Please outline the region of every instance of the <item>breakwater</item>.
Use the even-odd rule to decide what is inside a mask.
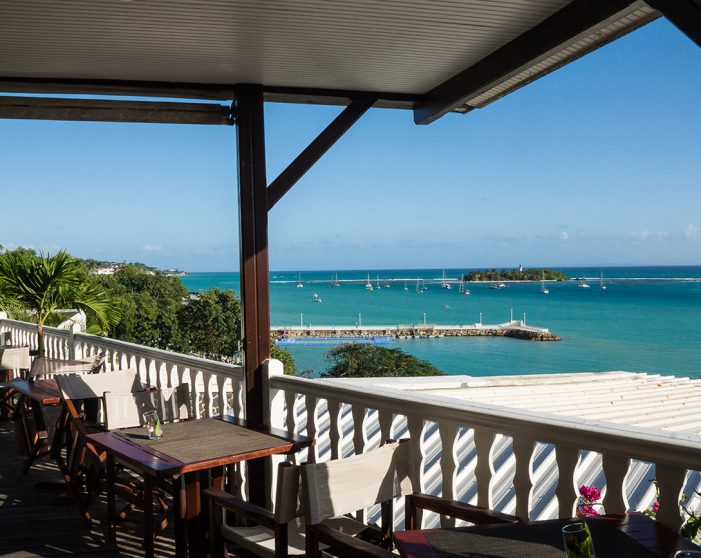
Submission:
[[[339,343],[343,343],[344,339],[354,343],[359,339],[385,338],[404,339],[447,337],[498,336],[535,341],[559,341],[560,337],[545,328],[530,326],[521,321],[513,321],[490,325],[485,324],[451,325],[421,324],[412,324],[379,326],[272,326],[271,330],[278,340],[301,338],[308,339],[333,339]]]

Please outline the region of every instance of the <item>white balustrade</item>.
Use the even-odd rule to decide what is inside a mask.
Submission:
[[[701,441],[698,436],[649,430],[583,419],[540,415],[536,413],[395,390],[373,383],[371,390],[359,380],[304,379],[286,376],[270,377],[270,388],[282,394],[287,406],[286,429],[301,434],[315,432],[317,440],[329,440],[319,447],[313,458],[320,460],[340,458],[375,447],[381,439],[410,437],[420,490],[450,498],[464,497],[474,503],[532,519],[572,516],[579,484],[594,484],[603,489],[606,512],[619,512],[628,509],[631,485],[642,486],[647,494],[640,510],[648,507],[655,492],[648,487],[650,467],[656,467],[656,478],[660,485],[660,521],[675,529],[680,526],[679,499],[683,488],[689,493],[690,482],[698,483],[699,475],[686,473],[701,464]],[[422,520],[423,527],[431,527],[447,520],[427,513]],[[313,401],[314,426],[310,429],[305,405]],[[344,440],[351,443],[350,451],[344,451]]]

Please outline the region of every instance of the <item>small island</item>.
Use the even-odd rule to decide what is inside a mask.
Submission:
[[[514,282],[521,281],[539,281],[543,280],[550,281],[565,281],[570,278],[560,271],[549,269],[538,269],[537,268],[520,270],[516,269],[504,269],[500,270],[492,269],[480,271],[473,271],[463,276],[463,281],[470,282],[481,282],[504,281]]]

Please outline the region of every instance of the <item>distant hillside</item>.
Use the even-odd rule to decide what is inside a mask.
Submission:
[[[162,270],[157,268],[148,266],[142,263],[136,262],[121,262],[101,261],[93,259],[83,259],[82,261],[92,273],[100,275],[112,275],[119,269],[128,266],[136,268],[145,273],[152,275],[181,276],[188,275],[185,272],[177,269]]]
[[[470,272],[463,277],[463,281],[539,281],[543,279],[549,281],[564,281],[569,279],[567,275],[559,271],[548,269],[524,269],[523,271],[502,269],[502,270],[491,269],[487,270]]]

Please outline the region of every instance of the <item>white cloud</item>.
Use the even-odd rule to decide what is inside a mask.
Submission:
[[[701,228],[692,224],[688,224],[684,229],[684,236],[688,239],[695,239],[701,237]]]
[[[565,231],[561,231],[560,235],[559,236],[560,240],[565,241],[569,239],[569,232]]]
[[[146,244],[142,246],[142,250],[146,252],[153,252],[162,251],[163,247],[160,245],[154,245]]]

